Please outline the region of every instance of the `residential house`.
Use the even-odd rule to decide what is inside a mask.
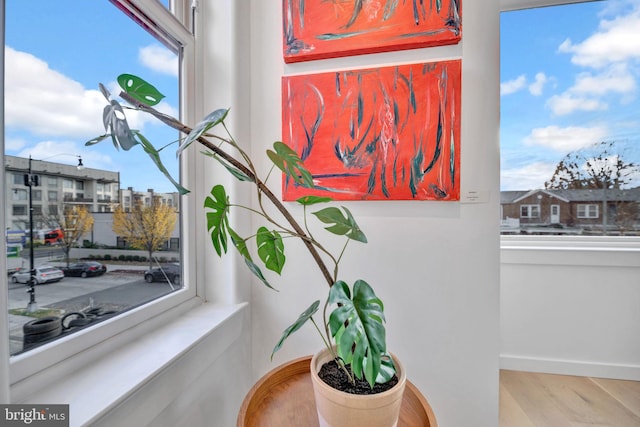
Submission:
[[[624,234],[636,233],[640,228],[640,187],[628,189],[614,189],[602,190],[596,189],[552,190],[540,189],[525,191],[501,191],[500,209],[501,229],[502,233],[547,234],[576,234],[589,233],[602,234],[603,229],[609,234],[613,233]]]

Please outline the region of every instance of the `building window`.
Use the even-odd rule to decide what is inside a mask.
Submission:
[[[58,214],[58,206],[56,205],[51,204],[49,205],[48,206],[48,211],[49,215],[53,216],[57,216]]]
[[[33,205],[33,215],[36,216],[42,216],[43,211],[41,205]]]
[[[27,206],[25,205],[13,205],[12,210],[12,215],[17,216],[26,216],[27,214]]]
[[[83,190],[84,188],[84,181],[77,181],[76,180],[75,185],[76,190]]]
[[[63,182],[63,188],[66,189],[73,189],[74,187],[74,181],[69,179],[64,179]]]
[[[24,183],[24,173],[14,173],[13,176],[13,184],[16,185],[23,185]]]
[[[21,189],[14,189],[13,192],[12,200],[16,201],[27,200],[27,190]]]
[[[520,208],[520,217],[529,219],[538,218],[540,217],[540,206],[538,205],[521,205]]]
[[[577,214],[578,218],[590,219],[594,219],[599,217],[599,206],[596,204],[581,204],[577,206]]]
[[[54,187],[54,188],[58,186],[58,181],[57,177],[48,177],[47,179],[47,183],[48,187]]]
[[[40,190],[32,190],[32,199],[36,201],[41,201],[42,199],[42,191]]]
[[[53,201],[57,201],[58,199],[58,192],[56,191],[48,191],[48,200]]]

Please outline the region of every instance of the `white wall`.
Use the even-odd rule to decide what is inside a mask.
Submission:
[[[543,237],[531,238],[505,235],[503,239],[501,269],[501,367],[508,369],[636,380],[640,380],[640,285],[640,238],[584,238],[576,237],[563,239]]]
[[[343,278],[351,283],[357,278],[363,278],[373,285],[385,303],[390,347],[404,362],[409,372],[409,379],[417,385],[430,402],[441,426],[497,426],[498,395],[499,309],[498,173],[499,16],[497,0],[463,3],[463,41],[461,45],[283,65],[281,42],[281,0],[264,0],[251,3],[252,79],[252,132],[255,156],[261,156],[271,143],[280,138],[281,110],[280,78],[285,74],[463,57],[461,176],[463,199],[471,190],[481,193],[480,203],[406,202],[372,202],[346,203],[367,235],[370,244],[361,246],[351,245],[342,268]],[[251,301],[254,365],[256,377],[291,358],[315,352],[322,344],[310,325],[293,336],[270,363],[269,356],[282,331],[315,299],[325,299],[327,288],[302,246],[288,247],[288,263],[277,293],[266,290],[258,283],[254,283]],[[258,165],[263,171],[269,170],[266,161]]]

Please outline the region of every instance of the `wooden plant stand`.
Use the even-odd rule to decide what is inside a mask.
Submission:
[[[252,388],[246,396],[240,409],[237,421],[237,427],[271,427],[275,426],[290,427],[319,427],[312,386],[309,371],[311,356],[306,356],[281,365],[263,376]],[[436,418],[428,402],[420,392],[411,382],[407,380],[398,427],[437,427]]]

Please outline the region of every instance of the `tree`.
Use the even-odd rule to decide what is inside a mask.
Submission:
[[[113,221],[113,230],[116,234],[125,238],[131,247],[147,251],[149,255],[149,267],[152,268],[152,256],[153,252],[159,249],[170,237],[174,229],[177,219],[177,214],[173,207],[160,203],[159,199],[154,199],[151,205],[145,206],[139,200],[134,204],[130,212],[125,212],[121,206],[118,206],[114,212]]]
[[[636,178],[640,172],[637,163],[625,161],[620,153],[615,148],[615,142],[608,142],[604,141],[568,154],[558,163],[551,179],[545,183],[545,189],[622,189]]]
[[[615,145],[615,141],[604,141],[582,149],[567,154],[558,164],[550,180],[545,183],[545,188],[565,190],[580,189],[602,190],[602,200],[603,232],[606,233],[609,207],[613,206],[616,223],[622,228],[627,228],[630,220],[635,220],[638,209],[636,204],[618,199],[609,204],[607,194],[612,190],[619,193],[640,176],[640,169],[637,163],[626,161]]]
[[[63,234],[61,241],[65,254],[67,267],[69,266],[70,260],[70,249],[84,234],[91,230],[94,223],[94,218],[85,206],[67,206],[64,210],[63,215],[58,222],[59,222],[59,227]]]

